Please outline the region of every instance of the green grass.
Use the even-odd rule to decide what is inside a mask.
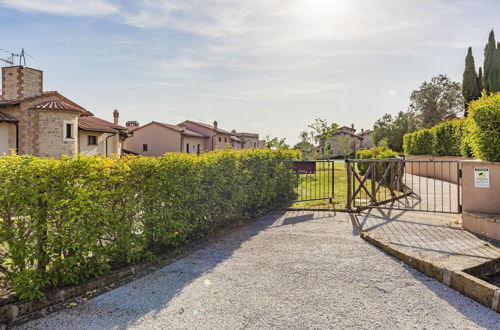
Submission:
[[[334,172],[333,176],[334,180],[333,185],[333,205],[328,199],[311,201],[298,202],[292,203],[292,208],[345,208],[347,192],[347,176],[344,162],[332,162],[328,163],[317,163],[316,174],[303,174],[299,176],[299,185],[296,189],[297,196],[297,200],[316,198],[328,197],[332,196],[331,177],[332,179],[332,165],[334,165]]]
[[[347,201],[347,173],[344,162],[332,162],[328,163],[317,163],[315,174],[303,174],[299,175],[299,185],[296,189],[296,200],[302,200],[318,198],[326,198],[322,200],[300,201],[292,203],[291,208],[324,208],[345,209]],[[364,205],[370,197],[362,189],[356,198],[356,205]],[[385,187],[381,187],[377,195],[377,200],[382,200],[389,196],[389,192]],[[334,165],[333,184],[333,194],[332,203],[330,200],[332,189],[331,185],[332,171],[332,165]],[[368,189],[371,185],[371,181],[369,178],[364,184]],[[355,180],[356,189],[359,183]]]

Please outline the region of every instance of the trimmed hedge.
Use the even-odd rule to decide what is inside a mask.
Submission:
[[[451,156],[458,156],[471,157],[470,143],[467,137],[468,123],[467,119],[457,119],[444,122],[429,129],[423,129],[410,133],[404,135],[403,142],[403,149],[405,154],[422,155]]]
[[[403,148],[405,154],[423,155],[423,154],[443,156],[456,156],[473,157],[487,161],[500,161],[500,93],[488,94],[483,93],[481,98],[469,104],[468,110],[469,118],[454,120],[444,122],[430,129],[424,129],[411,133],[405,134],[403,140]]]
[[[500,161],[500,93],[489,95],[483,94],[481,98],[470,103],[468,110],[470,121],[470,142],[474,156],[480,159],[497,162]]]
[[[150,258],[156,253],[177,247],[189,240],[201,237],[230,220],[255,217],[289,200],[293,194],[294,178],[284,160],[298,159],[301,155],[295,151],[254,150],[250,151],[223,151],[204,154],[200,156],[176,153],[157,158],[129,156],[117,159],[81,156],[59,160],[16,155],[0,157],[0,279],[8,282],[21,300],[41,297],[46,289],[77,283],[105,273],[116,267]]]

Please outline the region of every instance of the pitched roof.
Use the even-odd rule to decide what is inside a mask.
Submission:
[[[187,129],[187,128],[176,125],[173,125],[160,122],[152,121],[152,123],[155,123],[165,127],[176,131],[179,132],[184,135],[196,137],[208,137],[204,135],[203,135]]]
[[[231,140],[237,142],[241,142],[243,141],[236,136],[231,136]]]
[[[73,111],[84,112],[85,110],[68,103],[58,100],[52,100],[50,101],[46,101],[33,106],[31,109],[52,110],[58,110]]]
[[[41,97],[48,96],[52,96],[50,95],[56,96],[62,100],[62,101],[67,103],[82,110],[87,111],[82,107],[76,103],[65,97],[61,94],[56,91],[43,91],[41,95],[34,96],[22,98],[21,99],[9,100],[3,99],[2,95],[1,97],[0,95],[0,105],[14,105],[19,104],[22,102],[31,101]]]
[[[16,118],[10,115],[0,111],[0,122],[9,123],[16,123],[19,121]]]
[[[94,116],[80,116],[78,125],[80,129],[88,131],[104,132],[111,133],[116,133],[122,130],[127,130],[127,128],[107,121]]]
[[[335,137],[335,135],[339,135],[343,134],[350,135],[352,137],[354,137],[362,140],[363,138],[361,136],[345,131],[338,131],[333,134]]]
[[[190,120],[187,120],[179,124],[180,125],[184,124],[187,122],[204,127],[210,129],[214,130],[215,128],[214,126],[207,124]],[[216,132],[229,135],[230,135],[234,134],[230,132],[219,128],[218,128],[217,127]]]

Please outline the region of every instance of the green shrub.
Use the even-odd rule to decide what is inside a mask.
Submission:
[[[463,137],[462,134],[461,124],[465,120],[449,120],[435,126],[431,129],[432,135],[433,133],[432,155],[443,156],[461,156],[462,154],[461,146]]]
[[[159,158],[129,156],[121,158],[87,157],[64,158],[60,160],[15,155],[0,157],[0,277],[4,277],[21,299],[32,299],[42,296],[44,289],[79,283],[85,280],[105,273],[115,267],[150,258],[156,253],[177,247],[189,240],[204,236],[230,220],[256,216],[288,200],[293,193],[294,178],[284,160],[298,159],[299,155],[296,151],[253,150],[249,151],[222,151],[203,154],[199,156],[177,153],[167,154]]]
[[[472,152],[475,157],[483,160],[500,162],[500,93],[488,95],[483,94],[481,98],[470,103],[468,110],[470,121],[470,143],[472,148]]]
[[[374,159],[395,158],[399,156],[397,152],[390,149],[386,147],[375,147],[370,149],[365,149],[357,151],[356,156],[357,159]],[[361,175],[365,174],[368,168],[369,164],[367,163],[357,163],[358,171]],[[381,176],[384,172],[388,164],[381,163],[377,165],[377,176]]]

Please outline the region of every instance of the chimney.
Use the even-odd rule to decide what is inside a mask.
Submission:
[[[213,124],[214,130],[217,130],[217,125],[218,125],[217,121],[214,121]]]
[[[364,133],[364,129],[362,127],[361,132],[362,135]]]
[[[131,129],[132,128],[139,127],[139,123],[136,121],[127,121],[125,125],[126,125],[126,127]]]
[[[354,126],[354,122],[353,124],[352,122],[351,127],[354,131],[355,130]]]
[[[16,100],[41,95],[43,90],[43,71],[21,66],[2,67],[2,97],[6,100]]]
[[[237,132],[234,128],[231,132],[231,133],[236,134]]]
[[[115,126],[116,125],[118,125],[119,121],[119,112],[116,108],[113,112],[113,117]]]

